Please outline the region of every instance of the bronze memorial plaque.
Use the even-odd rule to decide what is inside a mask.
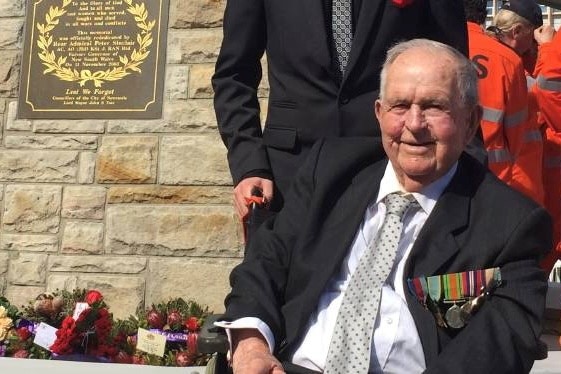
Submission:
[[[18,110],[18,118],[128,118],[139,119],[161,117],[164,78],[165,54],[169,0],[29,0],[27,6],[25,36]]]

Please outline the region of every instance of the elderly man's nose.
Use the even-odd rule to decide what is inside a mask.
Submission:
[[[421,109],[418,106],[414,105],[410,107],[405,116],[405,125],[411,130],[423,129],[426,125],[425,117]]]

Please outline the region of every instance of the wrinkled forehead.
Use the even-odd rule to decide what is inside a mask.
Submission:
[[[456,57],[449,52],[443,49],[436,49],[415,47],[401,53],[390,66],[390,69],[408,67],[420,69],[424,67],[424,71],[440,71],[448,74],[454,75],[459,67],[459,64]]]
[[[401,55],[389,66],[386,85],[386,95],[397,90],[421,88],[435,90],[447,95],[459,95],[457,78],[458,66],[458,62],[445,53],[430,53],[423,51],[411,51],[411,53],[405,52]]]

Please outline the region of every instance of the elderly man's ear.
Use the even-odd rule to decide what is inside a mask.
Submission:
[[[468,143],[471,141],[477,132],[480,126],[480,122],[482,117],[483,110],[481,106],[477,104],[470,114],[469,119],[468,129],[468,133],[466,139]]]

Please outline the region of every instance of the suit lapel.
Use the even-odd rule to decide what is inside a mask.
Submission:
[[[326,18],[324,12],[323,0],[306,0],[301,2],[303,8],[304,18],[308,25],[308,28],[303,33],[302,37],[307,39],[319,64],[324,66],[329,72],[331,64],[331,59],[329,39],[326,31],[330,29],[326,23]]]
[[[472,181],[468,171],[460,163],[457,172],[448,186],[443,193],[421,231],[411,251],[404,274],[405,278],[423,275],[432,275],[460,250],[455,236],[468,224]],[[323,234],[319,241],[321,247],[328,247],[333,250],[328,257],[322,250],[316,259],[319,268],[323,274],[322,279],[318,283],[323,290],[325,284],[337,269],[347,253],[358,228],[363,220],[366,208],[377,196],[381,179],[388,161],[376,163],[365,169],[354,178],[348,192],[343,195],[330,219],[327,227],[322,230]]]
[[[354,178],[351,187],[347,204],[348,208],[344,213],[350,221],[349,227],[352,235],[351,242],[358,228],[363,220],[366,209],[375,199],[379,190],[381,180],[387,164],[387,160],[376,163]],[[350,242],[349,246],[345,249],[348,253]],[[358,211],[362,214],[357,214]]]
[[[412,249],[404,270],[404,285],[408,278],[446,273],[444,265],[457,254],[460,249],[455,239],[454,232],[467,224],[469,201],[467,197],[456,194],[453,190],[457,183],[451,182],[454,186],[449,186],[440,198],[422,229]],[[439,349],[439,342],[437,329],[432,314],[422,307],[420,303],[405,289],[409,309],[414,317],[423,348],[427,365],[434,361],[438,355]]]
[[[448,262],[460,249],[456,236],[468,223],[470,202],[472,197],[471,184],[473,176],[469,176],[462,162],[460,162],[456,174],[441,196],[420,233],[413,247],[408,261],[411,266],[405,276],[412,277],[423,275],[428,276],[439,273],[440,268]]]
[[[319,232],[321,233],[313,245],[316,249],[313,253],[313,258],[300,259],[307,264],[314,275],[314,281],[308,283],[309,291],[306,293],[310,296],[306,305],[299,306],[301,320],[297,320],[297,327],[293,329],[294,337],[289,330],[287,337],[289,341],[293,341],[299,331],[304,331],[307,322],[328,282],[340,269],[342,262],[349,251],[362,220],[367,207],[375,198],[379,189],[380,181],[388,161],[373,164],[354,177],[347,191],[342,195],[334,209]]]
[[[322,231],[322,236],[319,241],[321,247],[326,247],[331,249],[328,257],[324,251],[320,251],[317,259],[318,274],[321,274],[317,284],[321,292],[334,273],[338,271],[344,258],[348,253],[368,206],[375,198],[378,192],[381,178],[383,175],[387,162],[378,162],[365,169],[354,178],[348,192],[343,195],[329,220],[328,224]]]
[[[477,177],[464,168],[464,163],[460,160],[457,172],[441,196],[422,229],[410,253],[404,272],[404,285],[408,279],[420,276],[428,276],[446,273],[448,269],[444,266],[461,250],[456,237],[468,223],[473,181]],[[439,342],[437,329],[433,317],[406,289],[405,293],[410,311],[414,317],[424,351],[427,366],[434,362],[439,352]]]
[[[319,63],[325,67],[327,71],[331,71],[331,47],[329,41],[328,33],[331,28],[326,22],[326,18],[324,12],[323,0],[307,0],[302,2],[303,10],[308,27],[303,37],[307,38]],[[377,18],[381,8],[385,3],[386,0],[363,0],[361,6],[353,40],[353,42],[344,79],[348,76],[351,71],[358,60],[365,44],[369,41],[374,25],[378,23]]]

